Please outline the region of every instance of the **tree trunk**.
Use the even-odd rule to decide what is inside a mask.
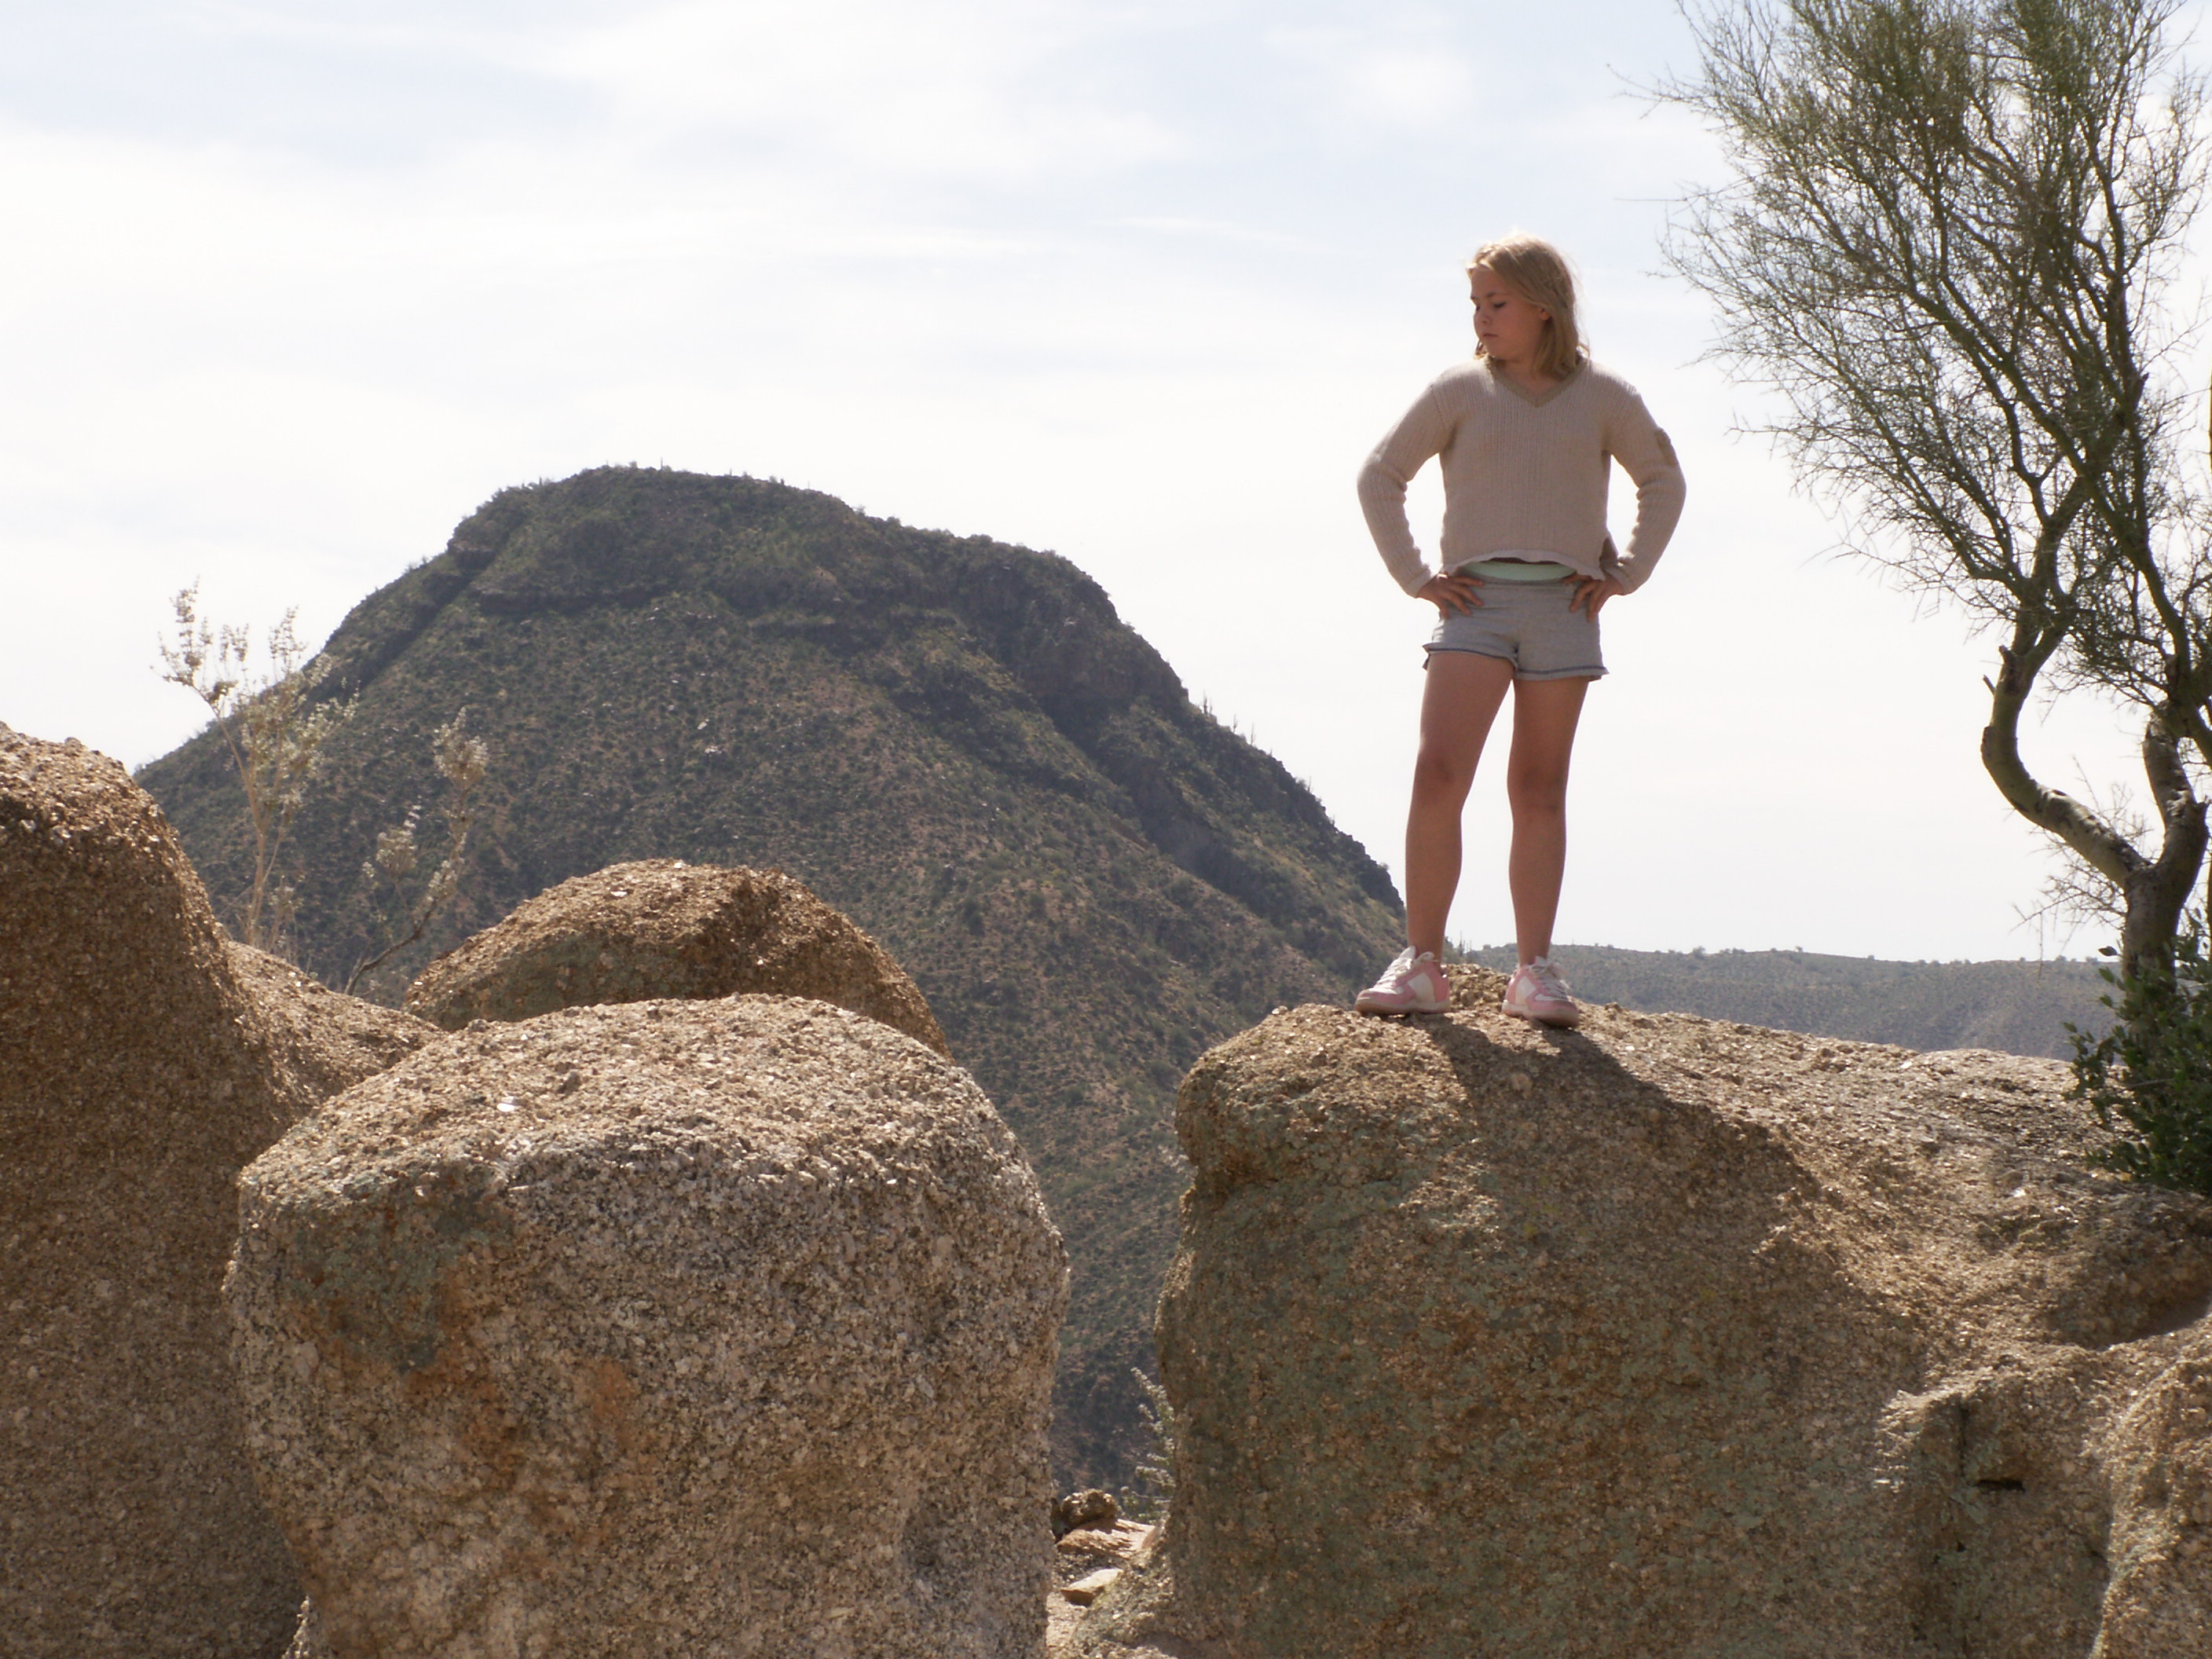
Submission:
[[[2207,805],[2194,794],[2166,710],[2154,710],[2147,723],[2141,752],[2162,831],[2157,858],[2148,858],[2112,823],[2073,798],[2042,785],[2030,774],[2018,751],[2018,722],[2051,645],[2021,626],[2011,647],[2001,648],[2001,669],[1991,686],[1991,714],[1980,744],[1984,766],[2007,801],[2023,817],[2061,842],[2115,885],[2124,906],[2119,963],[2128,978],[2170,974],[2180,921],[2208,850]]]
[[[2168,975],[2172,969],[2175,938],[2203,861],[2208,844],[2207,804],[2197,799],[2181,759],[2179,744],[2160,714],[2154,711],[2146,726],[2142,746],[2143,764],[2162,825],[2162,842],[2155,861],[2140,861],[2122,884],[2124,908],[2120,959],[2124,973],[2131,979]]]

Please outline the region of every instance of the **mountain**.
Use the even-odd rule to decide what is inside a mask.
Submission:
[[[1063,1337],[1054,1448],[1060,1480],[1121,1485],[1143,1438],[1131,1368],[1151,1364],[1151,1323],[1186,1175],[1168,1122],[1176,1081],[1199,1053],[1284,1004],[1345,1000],[1398,945],[1401,910],[1389,877],[1279,764],[1193,705],[1176,677],[1083,573],[1058,556],[867,518],[826,495],[750,478],[611,467],[500,493],[459,526],[445,550],[362,602],[329,640],[319,696],[356,700],[294,830],[299,960],[337,983],[385,936],[361,872],[380,831],[440,799],[429,738],[459,710],[491,746],[474,860],[453,908],[362,988],[392,1003],[427,960],[556,882],[619,861],[656,856],[786,870],[870,931],[921,984],[959,1059],[997,1103],[1036,1167],[1073,1261],[1073,1303]],[[250,866],[237,783],[210,732],[142,770],[216,898],[245,890]]]
[[[1635,1011],[1685,1012],[1736,1023],[1930,1050],[1972,1048],[2057,1058],[2071,1057],[2068,1024],[2100,1033],[2111,1018],[2098,1000],[2108,988],[2094,964],[2081,962],[1895,962],[1794,951],[1638,951],[1607,946],[1559,946],[1554,953],[1579,997],[1597,1003],[1617,1002]],[[1466,960],[1509,970],[1516,958],[1511,946],[1466,951]]]

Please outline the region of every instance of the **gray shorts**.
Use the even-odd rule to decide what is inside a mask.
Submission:
[[[1517,680],[1595,679],[1607,672],[1601,656],[1599,620],[1569,606],[1577,587],[1572,580],[1545,582],[1487,581],[1478,592],[1482,603],[1466,614],[1443,614],[1425,648],[1427,652],[1462,652],[1498,658],[1511,663]]]

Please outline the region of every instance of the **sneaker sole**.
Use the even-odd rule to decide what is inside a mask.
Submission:
[[[1412,1000],[1395,1008],[1376,998],[1376,988],[1370,987],[1352,999],[1352,1010],[1356,1013],[1451,1013],[1451,994],[1447,993],[1434,1002],[1422,1002],[1419,1000]]]
[[[1584,1014],[1579,1010],[1569,1016],[1547,1018],[1507,1005],[1501,1005],[1501,1012],[1508,1016],[1553,1029],[1573,1029],[1582,1023]]]

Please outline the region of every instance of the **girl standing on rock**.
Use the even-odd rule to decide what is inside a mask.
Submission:
[[[1510,685],[1515,699],[1506,783],[1513,823],[1509,872],[1520,963],[1503,1000],[1504,1012],[1551,1025],[1574,1025],[1582,1013],[1548,957],[1565,858],[1565,791],[1573,740],[1587,686],[1602,674],[1598,615],[1608,599],[1638,589],[1658,560],[1682,510],[1686,485],[1671,444],[1629,384],[1589,361],[1576,322],[1574,281],[1562,255],[1547,241],[1520,234],[1483,246],[1468,264],[1478,345],[1474,361],[1448,369],[1427,388],[1368,459],[1358,479],[1363,511],[1386,567],[1405,592],[1436,605],[1406,841],[1407,947],[1354,1004],[1364,1013],[1436,1012],[1449,1007],[1450,993],[1440,957],[1462,861],[1462,812],[1486,739]],[[1440,459],[1446,501],[1437,569],[1430,568],[1412,536],[1404,505],[1407,482],[1432,455]],[[1610,466],[1617,459],[1637,486],[1637,515],[1625,554],[1616,550],[1605,524]]]

